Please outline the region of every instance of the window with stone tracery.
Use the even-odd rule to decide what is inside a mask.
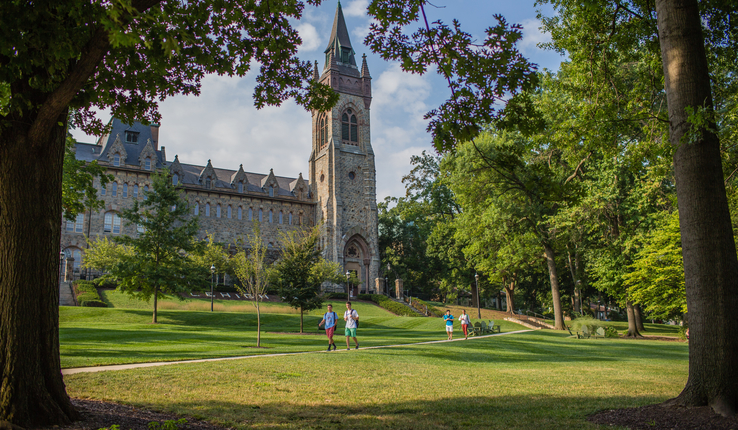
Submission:
[[[358,124],[356,116],[352,109],[347,109],[342,116],[342,140],[347,141],[353,144],[358,144]]]

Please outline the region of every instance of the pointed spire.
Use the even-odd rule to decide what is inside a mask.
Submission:
[[[316,60],[315,59],[313,74],[313,80],[318,82],[319,78],[318,65],[318,61]]]
[[[332,52],[337,61],[349,65],[356,66],[355,57],[355,53],[352,47],[342,10],[341,5],[339,0],[337,7],[333,25],[328,46],[324,52],[326,55],[326,60],[330,60],[329,55]],[[327,65],[332,63],[326,61]]]
[[[366,54],[362,54],[362,60],[361,77],[364,78],[371,78],[368,67],[366,59]]]

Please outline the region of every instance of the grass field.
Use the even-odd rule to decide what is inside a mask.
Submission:
[[[304,316],[304,331],[314,335],[299,335],[299,314],[285,313],[264,313],[261,318],[262,328],[261,348],[256,348],[256,316],[254,308],[250,304],[230,301],[233,305],[225,304],[227,311],[209,312],[209,302],[200,299],[201,304],[207,304],[208,311],[160,310],[158,314],[159,324],[151,324],[152,307],[127,309],[120,306],[139,305],[146,302],[130,301],[127,296],[108,291],[104,298],[113,308],[60,307],[61,364],[63,368],[159,361],[174,361],[192,359],[317,350],[325,349],[327,342],[323,332],[316,329],[325,309],[313,311]],[[355,302],[354,307],[362,318],[358,338],[361,345],[366,346],[413,343],[446,338],[442,319],[398,317],[371,303]],[[339,302],[334,305],[340,319],[335,340],[338,346],[345,345],[341,315],[346,306]],[[498,320],[504,332],[525,328],[515,324]],[[273,307],[292,310],[283,304],[274,302]],[[198,300],[188,300],[197,305]]]
[[[297,335],[300,318],[281,303],[270,304],[275,311],[262,315],[262,349],[255,349],[255,315],[253,307],[241,308],[244,303],[221,303],[224,311],[212,313],[204,310],[162,309],[159,315],[160,324],[150,324],[152,307],[111,291],[103,297],[113,308],[60,308],[61,359],[63,368],[95,365],[249,355],[254,357],[238,360],[69,375],[64,378],[70,396],[104,400],[178,414],[238,428],[323,429],[523,429],[598,428],[586,422],[586,416],[603,409],[630,407],[659,402],[677,395],[686,383],[688,367],[687,343],[610,339],[574,339],[563,333],[546,330],[423,345],[413,343],[445,339],[442,319],[397,317],[370,303],[356,302],[355,307],[362,317],[359,334],[362,350],[325,352],[325,335]],[[305,330],[314,333],[324,309],[305,315]],[[649,335],[676,333],[677,327],[648,325]],[[504,334],[524,327],[494,318]],[[272,357],[257,356],[264,353],[316,351],[315,353]],[[172,303],[201,309],[203,299]],[[366,347],[401,344],[392,348],[370,349]],[[340,317],[344,305],[334,302]],[[337,345],[342,346],[343,336],[336,336]],[[490,311],[482,317],[500,315]]]
[[[64,377],[68,392],[75,397],[99,399],[181,414],[239,428],[322,429],[525,429],[598,428],[586,422],[586,416],[602,409],[629,407],[658,402],[677,395],[684,385],[687,375],[687,344],[672,342],[607,340],[576,340],[551,330],[427,345],[416,345],[382,349],[342,351],[277,357],[258,357],[234,361],[179,365],[111,372],[80,374]]]

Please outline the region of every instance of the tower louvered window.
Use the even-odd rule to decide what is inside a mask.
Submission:
[[[351,142],[352,143],[358,143],[358,122],[356,116],[353,112],[352,109],[348,109],[342,116],[342,140]]]

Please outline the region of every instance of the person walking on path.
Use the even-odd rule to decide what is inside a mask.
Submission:
[[[328,303],[327,310],[318,326],[325,324],[325,329],[327,337],[329,342],[328,351],[331,351],[331,345],[334,351],[336,350],[336,346],[333,339],[335,329],[337,322],[337,313],[333,312],[332,305]]]
[[[462,310],[462,313],[459,319],[466,340],[467,338],[468,340],[468,326],[470,323],[469,315],[467,314],[466,314],[465,310]]]
[[[347,346],[347,350],[350,350],[350,344],[349,337],[353,338],[357,349],[359,348],[359,344],[356,336],[356,332],[358,325],[359,316],[356,310],[352,309],[350,300],[346,304],[347,309],[344,313],[344,320],[346,321],[345,330],[346,342]]]
[[[453,332],[453,322],[454,318],[450,310],[447,310],[445,316],[444,314],[443,318],[446,324],[446,332],[448,336],[448,340],[452,340]]]

